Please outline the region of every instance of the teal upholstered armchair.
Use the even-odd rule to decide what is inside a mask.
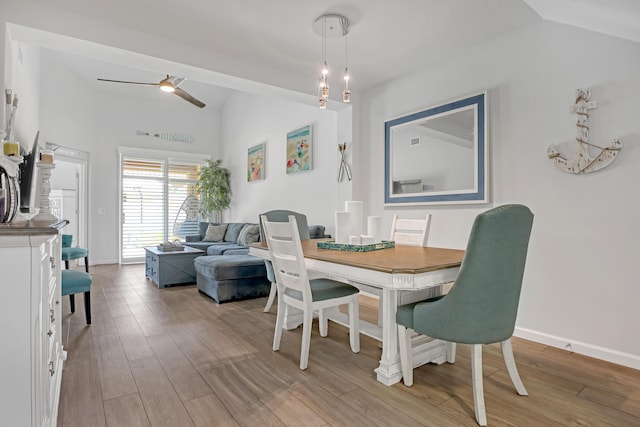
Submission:
[[[398,307],[397,317],[402,369],[405,385],[410,386],[413,382],[413,372],[411,356],[411,336],[412,330],[431,337],[455,343],[471,344],[472,378],[475,413],[478,424],[486,425],[482,375],[482,345],[500,342],[505,365],[518,394],[528,395],[518,373],[513,356],[511,340],[515,325],[528,246],[534,216],[527,207],[520,205],[505,205],[485,212],[477,216],[473,225],[462,265],[453,286],[447,295],[420,302]],[[453,362],[454,356],[450,354],[449,361]]]
[[[91,274],[77,270],[67,269],[66,270],[62,270],[61,275],[62,280],[61,293],[62,296],[69,295],[70,299],[70,305],[71,313],[75,313],[75,294],[80,293],[84,294],[85,315],[87,325],[91,325],[91,313],[90,294],[92,279]]]
[[[84,258],[85,260],[85,270],[88,274],[89,270],[88,253],[88,249],[79,247],[72,247],[73,235],[63,234],[62,237],[62,259],[65,263],[65,268],[69,269],[69,260]]]

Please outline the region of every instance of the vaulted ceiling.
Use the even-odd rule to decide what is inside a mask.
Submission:
[[[106,23],[112,28],[121,28],[128,33],[166,41],[165,60],[155,62],[146,55],[112,53],[113,46],[103,46],[99,49],[78,49],[77,44],[68,44],[63,39],[43,44],[55,52],[62,52],[58,59],[92,81],[98,77],[118,79],[156,81],[167,73],[184,75],[194,81],[240,89],[243,81],[227,81],[220,76],[237,76],[244,80],[309,94],[314,93],[322,57],[322,39],[311,28],[317,16],[331,12],[347,16],[352,23],[348,37],[348,58],[353,90],[363,90],[436,63],[454,52],[464,51],[494,37],[546,19],[640,42],[640,2],[633,0],[452,0],[343,0],[339,4],[306,0],[115,0],[56,0],[54,5],[35,0],[23,0],[77,16],[85,24]],[[342,71],[345,60],[345,39],[327,39],[327,61],[334,71]],[[217,73],[204,72],[198,67],[183,67],[178,58],[184,57],[182,50],[186,45],[202,57],[190,65],[200,62]],[[25,41],[38,43],[32,35],[17,35]],[[112,85],[103,84],[104,90],[123,90]],[[139,49],[143,43],[130,42]]]

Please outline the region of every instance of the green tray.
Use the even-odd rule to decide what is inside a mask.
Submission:
[[[383,241],[371,244],[362,245],[348,244],[343,244],[335,243],[335,241],[324,241],[316,243],[319,249],[325,249],[341,251],[362,252],[368,252],[378,250],[386,249],[395,247],[395,242],[383,240]]]

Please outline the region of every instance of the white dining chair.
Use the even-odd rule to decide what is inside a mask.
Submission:
[[[273,344],[273,351],[279,350],[284,320],[285,306],[290,306],[300,309],[303,313],[303,325],[300,361],[300,369],[307,369],[308,363],[313,315],[314,311],[318,311],[320,335],[325,338],[328,333],[328,319],[323,310],[344,304],[348,304],[349,317],[349,330],[351,350],[355,353],[360,352],[358,290],[355,286],[324,278],[309,280],[301,245],[301,241],[295,216],[289,215],[289,222],[269,222],[266,216],[262,215],[261,220],[275,275],[278,295],[277,314]]]
[[[288,221],[289,215],[294,215],[296,219],[299,228],[299,232],[301,240],[305,240],[310,238],[306,215],[296,212],[288,210],[272,210],[259,215],[262,216],[266,216],[269,221],[275,221],[284,222]],[[265,265],[267,274],[267,278],[271,284],[270,291],[267,302],[262,312],[269,312],[277,295],[277,289],[275,276],[273,272],[273,268],[270,261],[265,261]],[[261,240],[263,240],[263,231],[261,226],[260,228]]]
[[[391,240],[400,245],[421,246],[426,246],[428,237],[431,219],[431,214],[426,214],[425,218],[413,219],[399,218],[397,214],[394,214],[391,227],[390,240]]]
[[[431,214],[426,214],[424,218],[411,219],[401,218],[395,213],[393,216],[389,240],[394,241],[397,245],[420,246],[426,246],[430,227],[431,218]],[[365,290],[368,294],[378,298],[378,326],[383,324],[382,316],[382,296],[378,289],[374,289],[363,283],[359,283],[359,286]],[[440,290],[438,286],[437,288],[424,290],[415,298],[422,299],[428,298],[431,295],[438,295]]]
[[[424,218],[413,219],[401,218],[396,214],[393,215],[390,235],[390,239],[399,245],[418,246],[426,247],[430,228],[431,218],[431,214],[426,214]],[[400,300],[399,303],[404,304],[417,300],[423,300],[446,294],[451,287],[453,282],[411,293],[411,300],[403,298],[403,294],[399,295]],[[446,350],[446,360],[451,363],[455,360],[456,344],[452,342],[448,342]],[[380,300],[379,305],[379,323],[381,322],[382,304]],[[421,334],[414,333],[413,338]]]

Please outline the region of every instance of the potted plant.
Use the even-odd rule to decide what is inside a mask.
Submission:
[[[205,165],[201,168],[199,180],[197,187],[200,198],[200,211],[204,219],[215,212],[215,221],[220,222],[222,218],[222,211],[226,209],[230,206],[231,187],[230,186],[230,171],[226,168],[222,166],[222,160],[211,161],[207,160]]]

